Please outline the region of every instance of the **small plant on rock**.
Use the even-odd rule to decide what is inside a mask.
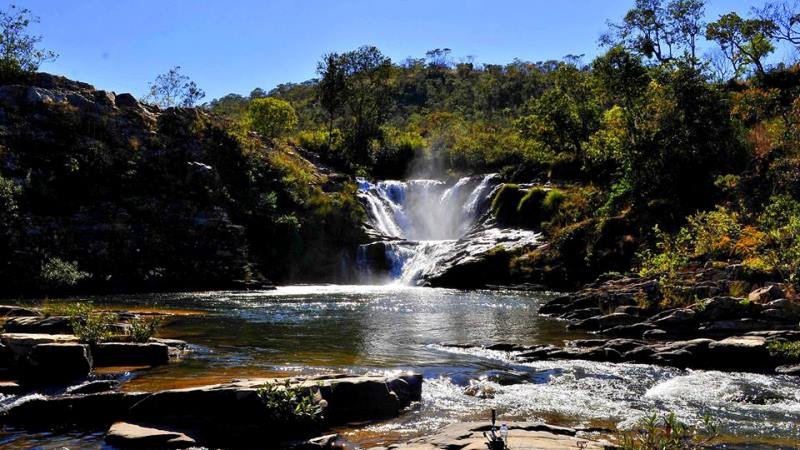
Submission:
[[[639,422],[634,430],[623,432],[620,437],[620,449],[625,450],[691,450],[704,448],[712,443],[719,435],[718,427],[709,416],[704,416],[701,423],[697,426],[689,426],[679,421],[674,413],[670,413],[661,418],[654,413]]]
[[[266,384],[258,390],[258,395],[267,410],[267,419],[271,425],[286,427],[292,429],[301,429],[312,428],[319,425],[323,419],[323,412],[326,405],[325,401],[320,399],[314,387],[307,391],[293,387],[288,379],[282,384],[277,383],[271,384]]]
[[[137,317],[130,321],[130,337],[133,342],[148,342],[156,333],[161,324],[161,318],[157,317]]]
[[[111,335],[111,329],[116,320],[116,315],[108,312],[95,312],[90,305],[80,303],[76,303],[65,308],[64,313],[68,317],[71,328],[80,341],[85,343],[94,344],[107,340]]]

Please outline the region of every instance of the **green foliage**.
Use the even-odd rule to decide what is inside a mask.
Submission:
[[[292,131],[297,125],[298,120],[294,109],[289,102],[280,99],[268,97],[254,99],[249,103],[248,115],[250,126],[264,137],[270,139],[281,137]]]
[[[52,290],[60,290],[74,287],[81,281],[89,277],[88,273],[79,270],[75,262],[70,262],[54,257],[45,260],[42,264],[39,276],[39,281]]]
[[[42,36],[30,34],[28,29],[30,25],[39,23],[39,18],[33,15],[30,10],[10,5],[8,9],[0,11],[0,81],[14,78],[24,74],[36,72],[42,63],[54,60],[58,56],[54,52],[36,47],[42,40]]]
[[[706,30],[706,39],[717,42],[721,50],[732,66],[735,78],[740,76],[748,65],[752,65],[760,76],[765,74],[764,59],[776,49],[769,38],[778,29],[773,21],[758,18],[752,19],[743,19],[736,12],[731,12],[720,16],[718,20],[708,24]]]
[[[800,341],[773,341],[768,344],[768,348],[770,353],[778,355],[786,360],[795,361],[800,361]]]
[[[619,445],[622,450],[691,450],[705,448],[713,442],[719,435],[718,427],[709,416],[704,416],[701,423],[696,426],[689,426],[678,420],[674,413],[670,413],[660,418],[654,413],[639,422],[634,430],[621,433],[619,440]]]
[[[492,200],[491,207],[498,225],[513,225],[518,221],[517,210],[519,204],[522,199],[523,193],[517,184],[504,184],[497,192]]]
[[[117,318],[115,314],[107,312],[98,312],[94,311],[90,304],[83,303],[74,303],[65,307],[61,313],[68,317],[71,328],[80,341],[85,343],[94,344],[104,341],[111,337],[111,333],[112,327]]]
[[[130,337],[133,342],[148,342],[156,333],[161,325],[161,317],[136,317],[129,322],[130,327]]]
[[[316,389],[300,389],[293,387],[288,378],[282,385],[277,383],[271,384],[266,384],[258,389],[257,394],[266,409],[266,415],[269,425],[279,427],[283,426],[295,429],[300,429],[319,426],[323,418],[325,401],[318,398],[314,393]]]

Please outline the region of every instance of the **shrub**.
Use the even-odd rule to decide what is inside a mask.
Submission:
[[[251,128],[263,136],[270,139],[280,137],[293,130],[297,125],[298,119],[294,109],[289,102],[272,97],[256,98],[250,102],[248,112]]]
[[[543,201],[548,194],[546,190],[539,188],[533,188],[528,191],[519,202],[517,208],[517,213],[522,223],[527,226],[534,228],[540,226],[542,221],[546,219],[543,216]]]
[[[265,385],[258,389],[257,394],[265,407],[267,413],[266,416],[270,425],[299,429],[311,428],[319,425],[323,419],[323,415],[326,402],[318,398],[318,391],[314,388],[306,391],[292,387],[289,378],[282,385],[277,383]]]
[[[768,343],[768,348],[771,354],[780,356],[785,359],[793,361],[797,361],[800,360],[800,341],[791,342],[781,341],[776,341]]]
[[[148,342],[156,333],[161,324],[161,318],[157,317],[137,317],[130,321],[130,337],[133,342]]]
[[[47,288],[56,290],[74,287],[81,281],[89,276],[89,274],[78,269],[77,263],[65,261],[61,259],[53,257],[45,260],[41,267],[39,277],[42,284]]]
[[[625,450],[684,450],[704,448],[712,443],[719,435],[718,428],[708,415],[704,417],[701,424],[696,427],[688,426],[677,419],[674,413],[669,413],[660,419],[655,413],[640,421],[634,430],[623,432],[620,437],[620,449]]]
[[[116,315],[108,312],[96,312],[92,310],[91,306],[84,304],[76,304],[70,309],[66,310],[70,325],[74,333],[80,341],[85,343],[94,344],[107,340],[111,335],[111,329],[116,320]]]
[[[523,193],[517,184],[504,184],[495,195],[492,201],[491,208],[499,225],[512,225],[518,223],[517,208],[523,195]]]

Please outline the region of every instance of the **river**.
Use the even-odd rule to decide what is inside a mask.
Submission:
[[[459,420],[485,418],[490,408],[497,408],[501,418],[539,420],[574,426],[625,427],[652,411],[673,411],[689,422],[708,412],[719,421],[729,440],[794,445],[800,442],[800,394],[795,377],[685,370],[633,364],[610,364],[579,361],[553,361],[519,364],[507,353],[484,350],[461,350],[440,345],[444,343],[483,343],[505,341],[526,344],[556,343],[583,336],[565,333],[563,323],[537,315],[538,306],[550,296],[544,293],[497,290],[464,291],[391,285],[381,286],[283,286],[271,292],[217,292],[99,297],[90,299],[95,305],[120,309],[172,311],[176,315],[162,328],[161,336],[184,339],[192,344],[192,352],[179,362],[158,368],[117,372],[111,375],[126,380],[126,390],[152,390],[227,381],[236,378],[284,374],[291,375],[333,372],[385,372],[411,370],[424,374],[423,402],[397,419],[342,431],[349,440],[365,445],[403,440]],[[102,441],[100,434],[31,434],[10,432],[0,442],[11,447],[71,448],[100,448]],[[494,398],[484,399],[463,394],[469,383],[478,383],[496,392]],[[518,383],[504,386],[490,381],[501,375],[514,377]]]

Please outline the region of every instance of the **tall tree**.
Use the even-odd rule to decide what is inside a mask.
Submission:
[[[158,75],[153,82],[149,83],[149,91],[147,95],[143,97],[143,101],[157,105],[163,108],[167,108],[176,106],[187,107],[193,106],[205,96],[205,92],[197,86],[198,85],[187,76],[180,73],[181,66],[175,66],[166,73]]]
[[[740,76],[748,65],[752,65],[760,76],[765,74],[764,59],[776,49],[769,38],[775,33],[777,26],[773,21],[765,19],[744,19],[735,12],[731,12],[721,16],[717,21],[708,24],[706,30],[706,38],[711,41],[715,41],[728,59],[734,69],[734,76]]]
[[[33,23],[39,23],[39,18],[33,15],[30,10],[24,8],[20,9],[12,5],[6,10],[0,10],[0,77],[6,77],[27,72],[35,72],[43,62],[54,60],[58,55],[52,51],[37,47],[43,36],[29,34],[28,27]]]
[[[773,39],[785,41],[796,46],[800,46],[800,3],[796,0],[791,2],[787,1],[773,1],[767,2],[761,9],[755,9],[758,18],[766,22],[772,21],[775,25],[772,35]]]
[[[317,71],[321,76],[318,84],[320,103],[326,111],[328,115],[328,143],[329,149],[332,145],[334,121],[336,116],[342,109],[345,96],[346,86],[345,62],[343,57],[336,53],[331,53],[324,56],[322,60],[318,64]]]

